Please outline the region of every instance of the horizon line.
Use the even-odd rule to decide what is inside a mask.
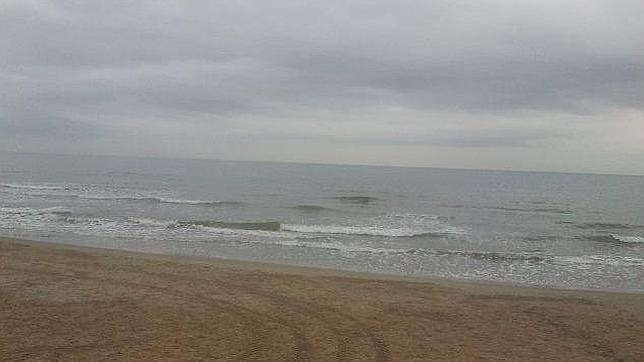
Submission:
[[[369,167],[392,168],[425,169],[464,171],[503,172],[524,173],[548,173],[559,174],[582,175],[611,176],[644,177],[644,174],[610,173],[578,171],[529,170],[485,168],[450,167],[403,165],[379,164],[357,163],[340,163],[307,161],[263,160],[233,159],[228,159],[192,156],[193,157],[178,157],[162,156],[140,155],[97,154],[89,153],[72,153],[50,152],[24,151],[20,151],[0,150],[0,152],[18,154],[44,155],[53,156],[103,157],[151,159],[164,160],[212,161],[221,162],[271,163],[284,164],[332,166]]]

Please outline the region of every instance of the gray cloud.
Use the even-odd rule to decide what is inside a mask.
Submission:
[[[300,145],[295,139],[320,143],[314,161],[333,153],[328,162],[379,162],[330,152],[338,142],[368,146],[373,154],[388,152],[397,145],[403,154],[408,147],[488,148],[503,153],[509,147],[528,147],[536,150],[518,163],[522,168],[539,158],[539,147],[584,149],[600,142],[607,129],[622,128],[624,151],[604,155],[603,166],[613,157],[639,157],[644,151],[634,133],[642,129],[636,119],[644,113],[644,26],[639,17],[644,8],[640,1],[577,0],[568,2],[498,0],[482,3],[447,1],[419,1],[233,2],[198,1],[187,3],[156,1],[125,2],[5,1],[0,6],[0,139],[10,140],[14,148],[29,150],[32,139],[52,138],[48,144],[39,143],[39,149],[71,151],[65,141],[76,138],[81,152],[131,153],[189,156],[261,158],[272,152],[247,150],[249,139],[270,138],[296,153]],[[431,165],[433,161],[409,152],[410,164]],[[480,167],[495,167],[499,155],[481,162]],[[158,137],[173,145],[159,149]],[[109,138],[114,150],[100,142]],[[213,144],[227,144],[225,152]],[[277,151],[272,159],[284,159]],[[136,139],[137,148],[127,148]],[[591,160],[584,166],[593,169]]]

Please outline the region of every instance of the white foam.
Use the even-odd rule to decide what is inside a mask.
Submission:
[[[644,237],[634,236],[624,236],[613,234],[610,235],[617,240],[618,240],[625,243],[644,243]]]
[[[444,219],[433,215],[401,214],[394,214],[376,218],[362,225],[329,225],[311,224],[307,225],[297,224],[282,224],[282,230],[293,231],[301,233],[330,234],[361,235],[374,236],[399,237],[409,237],[436,234],[464,235],[468,233],[467,230],[449,225]]]
[[[3,187],[8,188],[18,189],[39,190],[64,190],[68,189],[66,187],[58,186],[41,185],[25,184],[17,184],[5,183],[0,185]]]
[[[119,195],[84,194],[75,194],[71,195],[81,199],[90,200],[121,201],[147,201],[155,203],[180,204],[191,205],[210,205],[223,204],[224,202],[216,200],[200,200],[180,199],[161,197],[146,195],[129,194]]]
[[[359,253],[382,254],[400,254],[413,252],[416,249],[404,249],[382,248],[371,247],[362,245],[348,244],[344,244],[336,242],[321,242],[313,241],[274,239],[276,240],[253,240],[239,241],[243,243],[250,243],[274,245],[293,247],[298,247],[333,250],[345,253]]]
[[[230,236],[237,236],[242,235],[258,237],[271,238],[290,238],[297,237],[296,233],[285,231],[249,230],[243,229],[228,228],[222,227],[215,227],[200,225],[191,225],[187,227],[194,230],[198,230],[203,231],[211,235]],[[184,225],[183,228],[187,228]]]
[[[148,193],[128,192],[128,190],[116,188],[117,189],[105,189],[101,186],[87,185],[76,185],[58,186],[30,184],[22,184],[4,183],[0,185],[5,188],[27,191],[30,196],[49,196],[53,195],[58,196],[74,197],[87,200],[140,201],[146,201],[171,204],[198,205],[213,205],[226,203],[221,201],[215,200],[183,199],[170,197],[158,196],[158,193]],[[45,193],[33,193],[28,191],[40,191]]]
[[[72,213],[69,209],[62,207],[52,207],[48,208],[44,208],[39,210],[42,212],[58,215],[64,215],[68,216]]]
[[[440,231],[415,230],[408,228],[388,228],[384,226],[351,226],[329,225],[310,225],[282,224],[282,230],[304,233],[335,234],[358,235],[383,236],[397,237],[414,236],[426,234],[432,232],[439,233]]]
[[[26,207],[18,208],[14,208],[0,207],[0,214],[5,215],[31,215],[54,214],[69,214],[72,212],[68,209],[60,206],[55,207],[41,208],[30,208]]]
[[[177,222],[176,220],[162,220],[146,218],[134,218],[136,219],[131,219],[132,222],[138,224],[138,225],[154,227],[163,227],[167,228],[168,227],[174,226],[178,223]]]
[[[155,198],[160,201],[159,202],[164,203],[179,204],[196,205],[200,205],[219,204],[223,202],[216,200],[211,201],[205,200],[189,200],[181,199],[165,198],[161,197],[159,198]]]
[[[554,261],[567,264],[596,265],[619,266],[644,266],[644,259],[640,258],[612,255],[614,256],[598,255],[585,255],[581,256],[556,256]]]

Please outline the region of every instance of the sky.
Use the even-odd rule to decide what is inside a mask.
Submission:
[[[644,174],[644,7],[644,0],[613,0],[361,1],[342,0],[304,1],[66,1],[0,0],[0,151],[120,155],[467,168]]]

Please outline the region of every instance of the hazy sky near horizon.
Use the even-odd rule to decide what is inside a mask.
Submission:
[[[644,0],[584,0],[394,1],[60,1],[0,0],[0,150],[15,151],[287,161],[644,174]]]

